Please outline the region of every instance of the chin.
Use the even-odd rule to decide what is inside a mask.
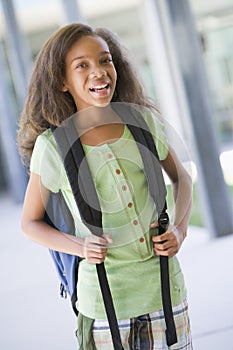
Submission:
[[[93,107],[101,107],[99,108],[103,107],[106,107],[110,105],[111,101],[112,100],[107,100],[109,101],[103,101],[95,102],[93,105]]]

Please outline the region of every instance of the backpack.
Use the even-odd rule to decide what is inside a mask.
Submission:
[[[80,257],[49,249],[49,251],[54,262],[60,281],[60,294],[62,298],[67,298],[67,293],[71,300],[72,307],[75,314],[78,315],[78,311],[76,307],[77,295],[76,291],[78,271],[78,267],[79,263],[82,259]],[[49,199],[46,208],[45,216],[44,218],[47,223],[54,228],[65,233],[75,235],[75,227],[73,217],[60,190],[58,193],[50,193]]]
[[[82,146],[71,117],[58,127],[51,127],[55,139],[63,162],[82,221],[90,230],[93,234],[102,235],[102,215],[98,198],[90,170]],[[141,114],[136,108],[122,103],[113,103],[112,107],[122,120],[128,127],[136,142],[143,161],[150,194],[155,202],[158,214],[159,228],[159,234],[165,232],[167,228],[169,220],[166,211],[166,187],[164,181],[158,154],[154,141],[148,126]],[[61,295],[65,297],[69,294],[74,312],[78,316],[78,311],[76,307],[77,295],[76,290],[78,275],[78,266],[81,259],[79,257],[51,250],[50,253],[54,262],[61,281],[60,290]],[[65,201],[60,191],[57,194],[51,193],[46,210],[45,219],[48,224],[63,232],[75,235],[73,218]],[[166,324],[167,328],[166,333],[168,347],[177,342],[176,332],[174,322],[171,305],[170,292],[168,268],[168,257],[160,257],[161,284],[162,292],[162,298]],[[104,263],[96,264],[98,276],[114,345],[114,349],[123,349],[121,342],[113,303],[110,290],[107,279]]]

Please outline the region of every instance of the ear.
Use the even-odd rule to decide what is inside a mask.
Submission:
[[[63,82],[61,91],[64,92],[70,91],[69,90],[67,84],[64,82]]]

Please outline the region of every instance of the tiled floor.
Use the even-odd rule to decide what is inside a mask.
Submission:
[[[76,326],[76,321],[73,315],[68,301],[61,299],[59,295],[59,283],[47,249],[39,246],[25,238],[20,231],[20,223],[21,206],[13,203],[7,196],[1,195],[0,200],[1,225],[0,246],[0,274],[1,278],[0,297],[1,306],[0,311],[0,349],[5,350],[75,350],[76,346],[74,333]],[[232,256],[233,246],[233,234],[224,238],[210,239],[206,231],[195,227],[190,227],[190,231],[179,255],[187,284],[194,346],[194,350],[233,350],[233,260]]]

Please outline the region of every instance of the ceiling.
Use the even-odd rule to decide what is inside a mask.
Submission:
[[[64,10],[62,4],[64,0],[37,0],[36,2],[29,0],[13,0],[16,12],[21,28],[26,31],[33,31],[50,26],[58,25],[59,26],[64,23]],[[209,18],[208,25],[219,19],[233,23],[233,0],[190,0],[191,7],[195,16],[199,21],[201,26],[203,26],[203,19]],[[119,1],[111,0],[78,0],[79,7],[83,18],[91,18],[101,16],[106,16],[128,8],[143,4],[146,0],[117,0]],[[0,3],[0,33],[5,32],[4,20],[1,2]]]

